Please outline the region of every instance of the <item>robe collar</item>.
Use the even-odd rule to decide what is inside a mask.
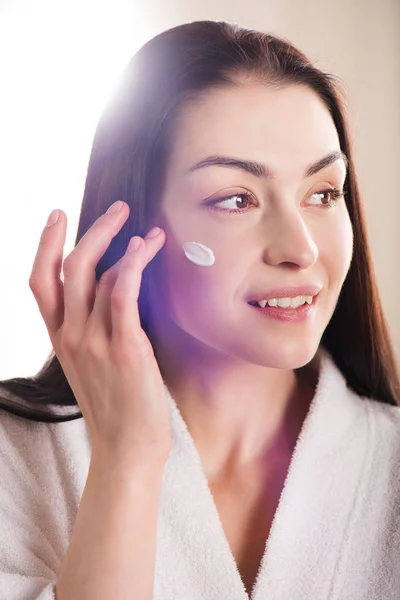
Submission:
[[[321,346],[318,352],[319,375],[315,393],[297,440],[251,596],[247,594],[220,520],[216,506],[194,442],[175,401],[165,385],[170,409],[172,447],[164,472],[159,515],[155,586],[155,598],[189,598],[193,600],[254,600],[300,598],[328,599],[350,521],[353,514],[368,444],[367,414],[359,397],[348,388],[344,377],[327,350]],[[167,595],[166,590],[175,590],[176,594]]]

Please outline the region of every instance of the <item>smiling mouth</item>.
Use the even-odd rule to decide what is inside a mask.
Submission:
[[[272,309],[285,311],[293,311],[298,310],[304,307],[311,306],[315,301],[316,296],[308,296],[302,303],[296,306],[289,305],[285,306],[285,305],[281,306],[278,304],[276,299],[272,301],[272,304],[266,303],[265,306],[261,306],[257,301],[249,301],[248,304],[262,310],[268,309]]]

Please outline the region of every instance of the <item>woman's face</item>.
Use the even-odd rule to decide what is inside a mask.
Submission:
[[[346,173],[345,163],[341,158],[310,176],[306,176],[308,167],[340,148],[337,132],[328,110],[318,96],[306,86],[292,85],[276,91],[261,84],[243,84],[236,87],[214,90],[186,106],[174,131],[173,142],[157,223],[165,229],[167,238],[159,256],[163,277],[160,301],[177,330],[189,335],[194,344],[238,360],[271,367],[289,369],[301,367],[311,360],[318,348],[323,333],[333,313],[351,261],[353,242],[352,228],[344,198],[339,197],[330,209],[327,205],[332,196],[324,191],[330,188],[343,189]],[[321,287],[314,308],[303,322],[285,322],[264,316],[247,303],[260,293],[276,287],[314,285]],[[199,266],[187,260],[181,245],[190,241],[199,242],[214,251],[215,263],[211,266]],[[215,164],[195,167],[207,158],[216,156],[244,161],[254,161],[263,166],[270,176],[249,172],[237,166]]]

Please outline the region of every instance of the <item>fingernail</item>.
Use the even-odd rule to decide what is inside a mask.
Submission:
[[[52,211],[49,216],[46,225],[46,227],[48,227],[56,223],[59,217],[59,211],[60,210],[56,209]]]
[[[132,252],[138,250],[139,247],[141,243],[141,239],[140,237],[136,237],[131,239],[128,245],[127,252]]]
[[[157,236],[160,232],[162,230],[158,227],[153,227],[149,232],[146,237],[148,238],[152,238]]]
[[[117,201],[110,206],[106,212],[106,214],[113,214],[117,212],[122,208],[123,202],[121,201]]]

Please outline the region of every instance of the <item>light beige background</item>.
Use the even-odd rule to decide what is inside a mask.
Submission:
[[[398,178],[400,157],[400,0],[339,0],[334,3],[321,0],[204,0],[147,0],[141,4],[128,1],[128,11],[121,15],[125,29],[126,46],[118,64],[122,66],[143,42],[166,28],[189,21],[204,19],[229,20],[286,37],[306,53],[319,67],[341,77],[347,92],[354,143],[355,158],[364,201],[373,259],[385,311],[400,362],[400,321],[398,314],[400,303],[400,198]],[[0,147],[3,169],[0,173],[1,216],[0,221],[0,267],[1,273],[0,316],[0,378],[31,374],[41,366],[50,347],[47,332],[27,283],[41,229],[51,208],[61,207],[67,214],[70,223],[65,252],[71,251],[82,197],[85,170],[90,148],[91,136],[83,143],[77,144],[79,128],[74,118],[68,121],[68,110],[54,116],[54,136],[43,147],[43,164],[41,169],[29,172],[30,158],[37,150],[39,126],[29,139],[18,127],[23,114],[29,110],[30,93],[37,93],[41,104],[45,103],[31,76],[26,98],[19,98],[18,112],[13,115],[3,111],[2,119],[14,119],[16,132],[12,139],[15,144],[10,154],[9,142]],[[75,44],[79,19],[66,20],[59,18],[53,25],[53,35],[65,34],[66,44]],[[90,85],[91,71],[88,67],[87,76],[69,102],[79,111]],[[110,48],[111,27],[117,35],[119,6],[115,2],[115,19],[104,26],[104,53]],[[71,149],[60,161],[48,145],[55,141],[64,145],[68,137]],[[42,16],[49,22],[49,32],[56,13],[56,4]],[[127,13],[132,21],[132,34],[126,35]],[[5,181],[14,188],[12,196],[4,194]],[[0,5],[0,28],[2,6],[17,6],[18,0]],[[29,180],[29,193],[17,194]],[[31,217],[39,213],[40,223],[32,225]],[[27,117],[30,123],[36,122],[33,110]],[[93,4],[93,24],[99,5]],[[14,102],[12,91],[7,87],[12,106]],[[82,37],[90,36],[90,31],[83,31]],[[26,46],[27,55],[35,48]],[[61,68],[68,69],[67,58]],[[59,129],[67,122],[68,130]],[[86,4],[81,0],[77,10]]]

